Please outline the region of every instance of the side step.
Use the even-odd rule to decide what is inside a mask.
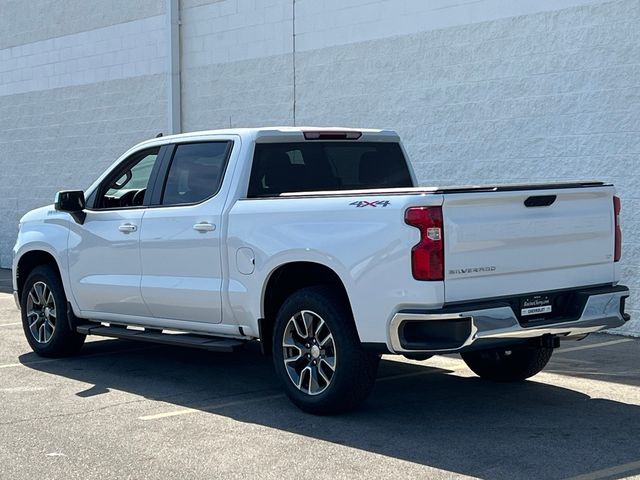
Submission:
[[[94,323],[76,326],[79,334],[92,335],[131,340],[136,340],[177,346],[192,347],[199,348],[211,351],[231,353],[243,346],[246,342],[242,340],[228,338],[199,335],[184,333],[167,334],[154,331],[129,329],[121,326],[106,326]]]

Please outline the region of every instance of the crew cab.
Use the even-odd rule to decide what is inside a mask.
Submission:
[[[440,353],[459,353],[476,375],[493,381],[521,381],[543,370],[560,341],[582,339],[589,333],[620,326],[630,318],[624,311],[629,289],[618,284],[621,250],[620,203],[613,186],[595,181],[567,183],[454,187],[419,187],[398,135],[391,130],[277,127],[218,130],[159,137],[136,145],[120,157],[86,190],[59,191],[53,204],[29,212],[21,219],[13,263],[13,285],[27,340],[35,352],[46,357],[76,354],[89,334],[232,352],[255,340],[265,354],[272,354],[275,370],[290,400],[305,411],[322,415],[346,411],[362,403],[374,384],[380,354],[399,354],[421,360]]]

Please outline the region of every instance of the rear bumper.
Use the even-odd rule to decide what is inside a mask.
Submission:
[[[624,324],[630,317],[624,313],[625,299],[630,295],[626,286],[612,286],[585,289],[575,292],[583,305],[579,314],[572,318],[561,318],[537,322],[527,325],[520,322],[511,306],[506,302],[497,301],[484,305],[475,304],[459,305],[437,311],[429,310],[420,311],[414,310],[401,311],[394,315],[389,325],[389,334],[392,351],[398,353],[440,353],[466,351],[522,342],[548,335],[554,335],[567,338],[581,336],[601,330],[618,327]]]

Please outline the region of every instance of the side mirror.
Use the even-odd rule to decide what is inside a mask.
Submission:
[[[84,211],[85,207],[85,201],[84,192],[80,190],[70,190],[68,191],[60,191],[56,193],[54,208],[56,210],[70,213],[76,222],[83,225],[86,215]]]

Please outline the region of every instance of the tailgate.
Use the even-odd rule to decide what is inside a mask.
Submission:
[[[445,193],[443,206],[445,261],[445,301],[450,302],[569,288],[580,286],[613,283],[615,277],[613,262],[614,247],[613,186],[587,187],[465,193]]]

